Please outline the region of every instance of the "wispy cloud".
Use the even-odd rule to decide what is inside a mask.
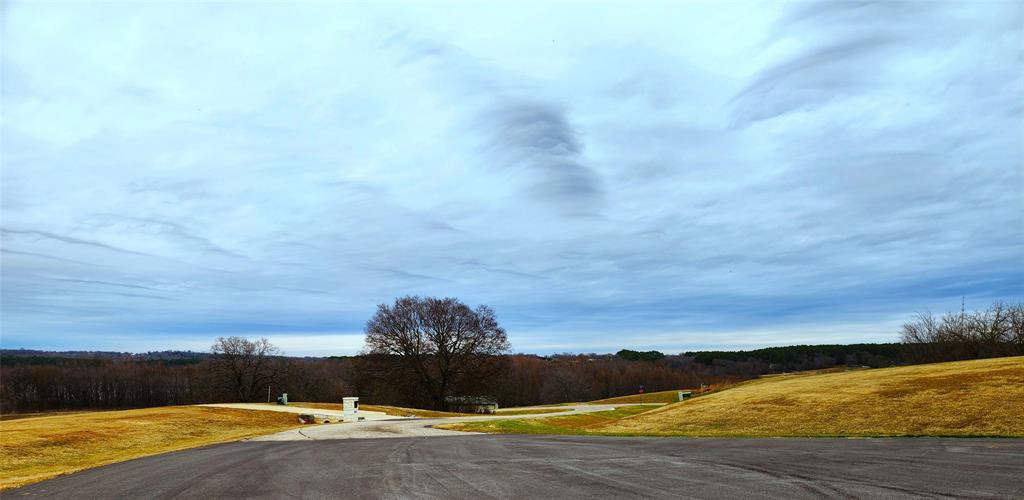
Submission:
[[[217,334],[269,335],[293,354],[356,352],[361,328],[377,304],[405,294],[454,296],[494,306],[518,351],[729,346],[892,339],[899,319],[919,309],[1024,297],[1024,199],[1022,9],[1012,2],[810,2],[787,4],[664,2],[637,9],[623,5],[459,5],[459,17],[434,4],[247,6],[229,9],[203,4],[12,4],[5,7],[3,119],[2,346],[129,349],[206,348]]]

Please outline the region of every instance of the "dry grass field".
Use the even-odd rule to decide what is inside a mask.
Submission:
[[[442,428],[479,432],[623,435],[635,436],[794,437],[955,436],[963,437],[984,436],[1024,437],[1024,357],[1014,357],[865,370],[784,374],[746,382],[683,402],[670,404],[648,411],[607,412],[577,416],[450,424]],[[639,398],[627,396],[592,403],[637,403]]]
[[[603,433],[624,434],[700,436],[1024,436],[1024,356],[811,375],[789,375],[751,381],[717,393],[664,407],[635,417],[622,419],[596,429]]]
[[[58,414],[0,421],[0,491],[84,469],[150,455],[240,439],[281,431],[298,426],[295,414],[186,406],[129,410]]]

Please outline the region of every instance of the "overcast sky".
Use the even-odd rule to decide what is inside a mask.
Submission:
[[[3,4],[2,347],[145,351],[206,348],[220,335],[269,336],[290,355],[352,354],[362,347],[362,328],[378,304],[406,294],[453,297],[494,307],[517,352],[613,352],[621,348],[666,350],[896,340],[899,324],[915,311],[955,309],[1024,298],[1024,8],[1020,2],[763,3],[707,2],[506,3],[328,4]]]

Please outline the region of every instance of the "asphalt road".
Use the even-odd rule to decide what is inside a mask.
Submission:
[[[37,495],[71,498],[594,498],[629,497],[662,498],[765,498],[1024,497],[1024,440],[954,439],[704,439],[483,435],[447,437],[406,437],[390,439],[345,439],[239,442],[161,455],[98,468],[3,493],[3,498]]]

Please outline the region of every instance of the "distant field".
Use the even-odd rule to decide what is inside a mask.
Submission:
[[[129,410],[65,413],[0,421],[0,491],[84,469],[160,453],[246,438],[285,430],[299,426],[294,414],[186,406]]]
[[[617,420],[652,410],[657,407],[636,405],[638,406],[624,406],[613,410],[556,417],[533,418],[527,419],[491,420],[484,421],[444,424],[433,426],[442,429],[477,432],[526,434],[588,434],[590,430]]]
[[[684,402],[667,405],[638,415],[612,419],[584,426],[544,425],[543,420],[555,420],[559,417],[531,422],[526,419],[487,423],[473,423],[449,428],[466,431],[655,436],[775,437],[780,436],[809,437],[836,436],[991,436],[1024,437],[1024,357],[1015,357],[817,374],[788,374],[750,381]]]

